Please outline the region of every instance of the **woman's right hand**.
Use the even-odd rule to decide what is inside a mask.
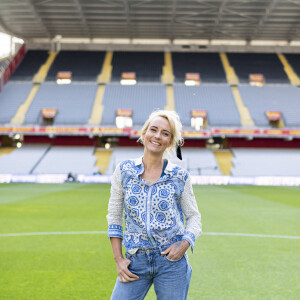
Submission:
[[[139,277],[128,270],[128,266],[129,266],[131,262],[130,260],[126,258],[121,257],[116,261],[117,271],[118,277],[120,282],[125,282],[134,281],[138,279],[139,279]]]

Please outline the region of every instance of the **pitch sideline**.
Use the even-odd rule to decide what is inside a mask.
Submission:
[[[105,231],[68,231],[66,232],[40,232],[18,233],[4,233],[0,234],[0,237],[8,237],[27,236],[35,236],[56,235],[77,235],[98,234],[107,234],[107,232]],[[292,239],[300,239],[300,236],[275,235],[258,234],[238,233],[228,233],[208,232],[204,232],[201,234],[205,235],[218,236],[231,236],[248,237],[252,237],[271,238]]]

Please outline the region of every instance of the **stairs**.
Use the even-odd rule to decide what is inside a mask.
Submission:
[[[34,76],[32,81],[35,83],[41,83],[45,81],[47,75],[50,68],[56,57],[58,53],[59,52],[49,52],[49,56],[45,64],[41,66],[39,70],[35,76]]]
[[[229,150],[222,150],[218,151],[215,151],[213,152],[217,162],[222,175],[231,175],[231,168],[233,168],[232,161],[233,155],[231,151]]]
[[[54,60],[58,53],[59,52],[49,52],[49,56],[45,64],[41,66],[39,70],[33,78],[34,85],[33,86],[27,98],[23,104],[21,104],[13,118],[11,119],[10,123],[13,124],[23,124],[25,119],[26,114],[40,86],[40,83],[44,82],[46,78],[48,72]]]
[[[166,88],[167,101],[167,105],[165,106],[165,110],[171,110],[175,111],[175,105],[174,96],[174,92],[173,85],[167,85]]]
[[[113,52],[107,52],[105,57],[101,73],[98,77],[97,80],[98,83],[109,83],[111,79],[112,66],[111,64],[113,56]]]
[[[12,147],[0,147],[0,157],[3,155],[8,155],[14,151],[16,149]]]
[[[230,64],[226,54],[225,53],[221,53],[220,56],[223,66],[223,67],[225,71],[227,82],[231,85],[235,85],[239,84],[239,81],[237,76],[235,73],[234,69]]]
[[[94,153],[94,155],[97,159],[95,166],[98,166],[101,173],[101,174],[105,174],[106,171],[109,165],[112,153],[112,150],[101,149],[97,149]]]
[[[26,114],[40,86],[41,85],[36,83],[33,86],[24,103],[21,104],[18,109],[16,113],[12,119],[10,121],[11,124],[23,124],[25,119]]]
[[[163,67],[163,73],[161,78],[161,82],[164,83],[174,83],[174,79],[172,63],[172,58],[171,53],[165,53],[164,56],[164,60],[165,64]]]
[[[96,96],[95,98],[93,107],[90,118],[88,122],[88,124],[93,125],[98,125],[101,123],[103,111],[104,107],[103,108],[102,102],[105,90],[105,84],[99,84],[97,89]]]
[[[233,96],[241,118],[241,123],[243,127],[248,127],[255,126],[254,122],[247,107],[244,104],[237,86],[231,86]]]
[[[292,67],[287,60],[283,54],[278,54],[278,58],[279,58],[284,67],[284,71],[285,71],[292,85],[300,85],[300,80],[296,73],[294,71]]]

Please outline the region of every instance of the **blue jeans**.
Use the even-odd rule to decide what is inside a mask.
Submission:
[[[187,254],[177,261],[172,261],[168,260],[167,256],[162,256],[160,248],[154,250],[138,250],[138,252],[132,255],[126,252],[126,257],[132,261],[129,266],[129,270],[133,273],[139,276],[138,280],[130,282],[120,282],[118,278],[117,280],[110,300],[142,300],[146,295],[153,282],[156,295],[158,300],[186,300],[188,292],[192,271],[191,267],[188,260]]]

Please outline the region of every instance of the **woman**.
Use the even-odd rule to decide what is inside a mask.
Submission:
[[[153,282],[158,300],[181,300],[186,299],[192,271],[187,258],[186,252],[189,247],[193,250],[195,239],[201,235],[201,218],[193,192],[189,174],[182,168],[169,162],[165,156],[175,150],[182,144],[181,130],[182,125],[176,111],[154,111],[143,126],[140,140],[144,146],[144,156],[133,160],[127,160],[118,164],[112,177],[111,194],[109,202],[107,219],[109,227],[108,231],[116,264],[118,276],[111,299],[115,300],[144,299]],[[122,254],[122,240],[126,250],[126,258]],[[125,221],[125,233],[123,238],[123,212]]]

